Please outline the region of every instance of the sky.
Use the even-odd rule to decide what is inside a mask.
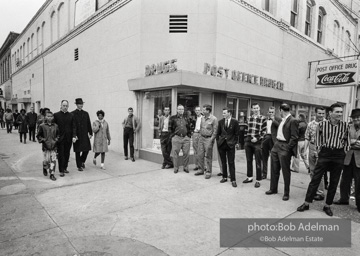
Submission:
[[[20,34],[46,0],[0,0],[0,47],[2,46],[11,30]]]

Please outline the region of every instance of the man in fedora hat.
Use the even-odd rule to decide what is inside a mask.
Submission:
[[[84,102],[81,98],[76,98],[75,102],[77,109],[72,112],[74,119],[74,128],[73,135],[75,138],[73,145],[74,150],[76,158],[76,164],[79,171],[83,171],[88,153],[91,149],[90,139],[91,139],[93,133],[89,115],[86,111],[83,110],[83,106]]]
[[[352,110],[351,114],[352,122],[349,126],[349,132],[351,149],[347,153],[345,157],[344,163],[344,167],[340,184],[340,199],[334,202],[334,204],[343,205],[348,205],[349,203],[350,192],[352,179],[354,178],[355,184],[355,198],[358,211],[360,212],[360,108]]]

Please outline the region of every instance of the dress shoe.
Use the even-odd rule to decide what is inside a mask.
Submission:
[[[56,181],[56,179],[54,175],[52,174],[51,173],[50,178],[51,180]]]
[[[266,195],[277,194],[277,191],[276,191],[269,190],[265,192]]]
[[[259,188],[260,186],[260,182],[256,181],[254,186],[255,188]]]
[[[135,158],[133,156],[131,159],[132,162],[135,162]]]
[[[82,171],[84,170],[80,167],[79,169],[78,167],[78,171]]]
[[[105,166],[101,166],[102,171],[103,170],[106,170]]]
[[[126,155],[125,158],[125,160],[128,160],[129,159]]]
[[[289,195],[283,195],[282,201],[283,200],[284,201],[288,201],[289,199]]]
[[[222,173],[221,172],[216,175],[218,176],[222,176]]]
[[[304,203],[296,209],[298,210],[296,211],[303,212],[306,210],[309,210],[309,205],[307,205]]]
[[[336,201],[334,201],[333,204],[338,205],[349,205],[349,202],[345,202],[338,200]]]
[[[211,178],[211,174],[207,173],[205,176],[205,179],[210,179]]]
[[[174,172],[175,174],[178,173],[178,169],[174,169]]]
[[[320,194],[314,196],[314,198],[315,201],[320,201],[324,200],[324,196],[322,195],[318,195]]]
[[[196,176],[203,175],[204,175],[204,172],[196,172],[194,175]]]
[[[63,170],[65,171],[63,172],[68,174],[70,172],[67,170]]]
[[[165,169],[170,169],[174,167],[173,165],[167,165],[166,164]]]
[[[227,182],[227,178],[222,178],[224,179],[220,180],[220,183],[224,183]]]
[[[95,157],[93,160],[93,164],[96,165],[97,163]]]
[[[290,168],[291,172],[299,173],[299,171],[297,170],[291,169]]]
[[[81,166],[84,170],[85,168],[85,164],[83,162]]]
[[[43,168],[43,175],[46,176],[48,175],[47,169]]]
[[[358,206],[357,209],[360,214],[360,206]]]
[[[308,173],[310,173],[310,168],[308,166],[307,171],[308,169]]]
[[[185,173],[189,173],[189,170],[186,168],[184,168],[184,171]]]
[[[60,172],[60,175],[58,176],[63,177],[65,176],[64,172]]]
[[[325,206],[324,205],[323,210],[328,216],[333,216],[333,213],[330,207],[328,206],[329,207]]]
[[[232,185],[233,187],[237,187],[237,185],[236,181],[232,181]]]
[[[196,166],[193,170],[197,171],[198,170],[200,169]]]
[[[248,178],[247,178],[242,182],[245,183],[249,183],[253,182],[253,180]]]
[[[267,179],[267,175],[263,175],[262,178],[263,180]]]
[[[161,168],[161,169],[165,169],[166,165],[162,165]]]

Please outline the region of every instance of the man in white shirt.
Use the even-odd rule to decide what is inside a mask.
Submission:
[[[201,122],[201,118],[203,117],[200,106],[196,106],[195,108],[196,120],[195,126],[192,138],[193,140],[193,146],[195,162],[195,166],[194,170],[199,170],[199,166],[198,151],[199,141],[201,134],[200,136]]]
[[[271,177],[270,190],[266,192],[267,195],[276,194],[278,191],[278,183],[280,175],[280,168],[282,171],[284,182],[284,191],[283,200],[285,201],[289,200],[290,186],[291,172],[290,170],[291,158],[293,155],[297,155],[297,143],[299,135],[298,127],[298,123],[297,119],[293,118],[290,113],[290,106],[284,102],[280,107],[280,113],[282,117],[282,121],[279,125],[277,133],[277,140],[274,146],[271,151]]]

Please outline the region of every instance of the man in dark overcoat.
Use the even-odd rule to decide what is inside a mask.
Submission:
[[[88,153],[91,149],[91,145],[90,140],[93,134],[90,119],[88,112],[83,110],[83,106],[84,102],[81,98],[76,98],[75,102],[77,109],[72,112],[74,119],[73,135],[76,140],[73,144],[73,147],[75,154],[78,171],[83,171]]]
[[[58,155],[58,162],[60,177],[64,177],[65,173],[70,173],[67,169],[69,160],[72,143],[74,139],[73,136],[73,125],[74,127],[73,119],[73,115],[68,111],[69,103],[67,100],[61,100],[61,111],[54,113],[54,122],[58,125],[60,136],[58,143],[57,149]]]

